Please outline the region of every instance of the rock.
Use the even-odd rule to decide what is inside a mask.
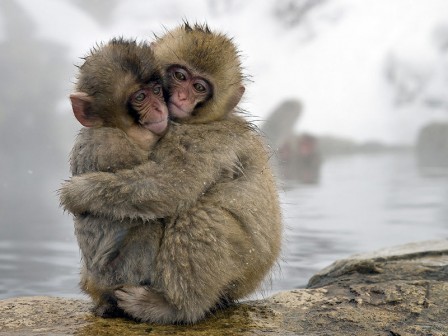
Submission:
[[[448,336],[448,239],[407,245],[340,260],[312,277],[307,288],[283,292],[264,300],[245,302],[215,314],[202,322],[192,326],[160,326],[120,319],[102,319],[89,314],[90,305],[89,301],[49,297],[29,297],[0,300],[0,335],[127,335],[309,335],[375,335],[394,336],[421,335]]]

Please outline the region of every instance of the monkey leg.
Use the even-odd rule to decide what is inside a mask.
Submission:
[[[82,254],[83,266],[81,272],[80,288],[91,297],[94,304],[93,312],[98,316],[107,317],[124,316],[123,311],[118,308],[114,291],[123,286],[138,286],[151,284],[154,276],[154,270],[155,256],[158,251],[163,230],[162,223],[158,221],[145,222],[136,220],[115,221],[104,218],[88,215],[75,218],[75,231]]]
[[[245,262],[245,258],[239,251],[247,250],[247,236],[240,227],[237,220],[226,211],[215,205],[202,203],[168,223],[162,241],[156,263],[155,283],[151,286],[126,286],[115,292],[118,302],[118,306],[135,319],[147,322],[166,323],[193,323],[201,319],[210,311],[226,299],[228,290],[235,284],[235,279],[241,279]]]
[[[98,285],[98,281],[88,275],[86,271],[84,265],[81,274],[80,287],[82,291],[91,297],[94,304],[92,311],[96,316],[105,317],[103,318],[112,317],[126,316],[123,310],[117,306],[117,300],[114,294],[114,288],[103,288]]]

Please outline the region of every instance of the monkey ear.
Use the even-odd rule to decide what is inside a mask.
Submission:
[[[237,106],[241,99],[245,91],[245,88],[242,84],[237,90],[234,95],[230,98],[229,103],[228,101],[229,110],[232,110]]]
[[[76,118],[83,126],[88,127],[97,127],[102,125],[103,122],[100,117],[93,115],[91,107],[93,103],[93,98],[86,93],[82,92],[76,92],[71,94],[70,93],[70,98],[73,112]]]

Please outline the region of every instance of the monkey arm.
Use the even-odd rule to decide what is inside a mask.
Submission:
[[[248,295],[255,290],[272,266],[278,256],[281,239],[281,215],[273,175],[268,166],[268,155],[260,138],[255,133],[251,140],[244,142],[246,155],[241,157],[241,174],[224,175],[189,209],[165,220],[164,233],[155,263],[154,280],[150,287],[136,286],[126,286],[115,293],[118,299],[118,305],[132,316],[142,320],[163,323],[182,321],[192,322],[201,318],[219,302],[233,301]]]
[[[246,140],[243,132],[235,133],[235,125],[224,123],[216,123],[212,125],[173,125],[170,130],[159,142],[153,150],[154,160],[138,166],[133,169],[121,170],[114,173],[99,172],[75,176],[63,184],[60,190],[61,205],[68,211],[75,214],[87,212],[98,215],[112,216],[114,218],[140,218],[146,220],[156,218],[162,218],[174,215],[183,209],[189,209],[222,175],[223,171],[231,172],[238,168],[240,149]]]
[[[174,173],[167,170],[165,165],[161,166],[153,162],[149,162],[130,170],[123,170],[116,173],[107,173],[101,172],[72,177],[70,181],[64,183],[60,191],[61,202],[65,209],[75,214],[87,212],[97,215],[106,215],[115,218],[138,218],[149,219],[173,215],[182,207],[186,207],[195,202],[196,198],[206,189],[215,178],[216,173],[201,174],[201,178],[191,178],[199,167],[194,165]]]

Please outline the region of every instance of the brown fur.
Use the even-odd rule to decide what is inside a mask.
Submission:
[[[138,320],[161,323],[193,323],[204,317],[207,312],[224,302],[230,302],[240,299],[256,290],[279,256],[282,229],[279,203],[274,179],[268,161],[267,151],[259,134],[249,123],[226,110],[226,103],[218,100],[220,88],[208,105],[212,113],[205,117],[205,112],[192,116],[201,118],[202,123],[172,124],[168,132],[153,149],[150,161],[132,169],[118,171],[114,174],[106,173],[93,173],[74,177],[61,188],[61,202],[67,210],[73,213],[89,212],[98,216],[107,216],[118,219],[128,218],[149,221],[156,218],[164,218],[165,225],[149,286],[127,285],[115,292],[119,307]],[[224,44],[220,34],[217,39],[203,27],[184,27],[166,35],[195,34],[197,43],[185,46],[177,42],[173,45],[163,38],[157,43],[168,43],[167,48],[181,60],[197,54],[194,49],[208,43],[210,50],[222,48],[221,55],[234,54],[235,48],[228,38]],[[224,87],[240,86],[240,82],[233,82],[234,78],[241,78],[239,63],[236,68],[226,67],[220,85]],[[202,70],[206,73],[209,67],[211,74],[219,66],[221,58],[210,58]],[[218,110],[213,112],[213,106],[220,106]],[[210,38],[203,39],[205,34],[211,34]],[[192,43],[188,38],[184,43]],[[230,53],[226,48],[232,46]],[[226,83],[225,74],[229,79]]]
[[[161,81],[160,73],[151,48],[145,43],[138,43],[132,40],[114,39],[106,44],[101,44],[94,48],[84,59],[84,63],[78,68],[80,70],[76,87],[77,91],[83,92],[94,99],[94,104],[91,105],[91,114],[100,118],[106,127],[114,127],[125,130],[135,123],[137,116],[130,115],[127,104],[130,95],[148,82]]]
[[[141,147],[149,149],[158,137],[148,131],[138,144],[124,130],[132,131],[132,126],[137,124],[128,105],[130,95],[145,85],[160,78],[151,49],[147,45],[121,39],[115,39],[108,43],[97,47],[85,58],[85,62],[80,68],[79,80],[77,84],[77,91],[89,96],[87,102],[76,114],[74,106],[75,116],[92,120],[96,118],[98,127],[82,128],[72,150],[70,161],[72,176],[96,171],[113,172],[119,169],[131,168],[148,160],[149,153]],[[143,221],[139,219],[130,219],[122,220],[101,215],[96,215],[86,212],[80,213],[74,212],[75,232],[82,256],[81,278],[80,283],[81,289],[91,297],[95,304],[94,311],[99,316],[114,316],[121,313],[116,304],[114,290],[125,284],[130,285],[138,285],[150,283],[153,272],[151,268],[162,235],[162,224],[156,220],[145,224],[146,230],[141,230]],[[132,242],[133,234],[145,239],[139,242]],[[139,244],[147,244],[153,248],[143,247]],[[144,251],[145,255],[138,256],[139,251]]]
[[[243,77],[238,51],[232,40],[223,34],[211,32],[207,26],[197,24],[192,27],[186,23],[158,38],[155,43],[154,53],[161,66],[163,72],[173,65],[180,65],[196,71],[213,84],[213,99],[209,100],[196,109],[193,116],[181,122],[185,123],[204,123],[225,118],[233,109],[241,98],[240,93]]]
[[[124,285],[136,285],[147,284],[152,281],[154,259],[159,247],[163,231],[163,224],[159,220],[145,221],[138,219],[118,219],[103,215],[95,215],[87,212],[79,213],[74,212],[75,233],[82,255],[82,262],[80,286],[83,291],[91,297],[95,305],[94,311],[97,315],[106,317],[123,314],[116,304],[114,290]],[[83,128],[78,136],[71,155],[71,169],[74,176],[88,172],[98,171],[113,172],[119,169],[131,168],[138,164],[148,161],[148,153],[145,153],[127,137],[125,133],[117,128]]]

